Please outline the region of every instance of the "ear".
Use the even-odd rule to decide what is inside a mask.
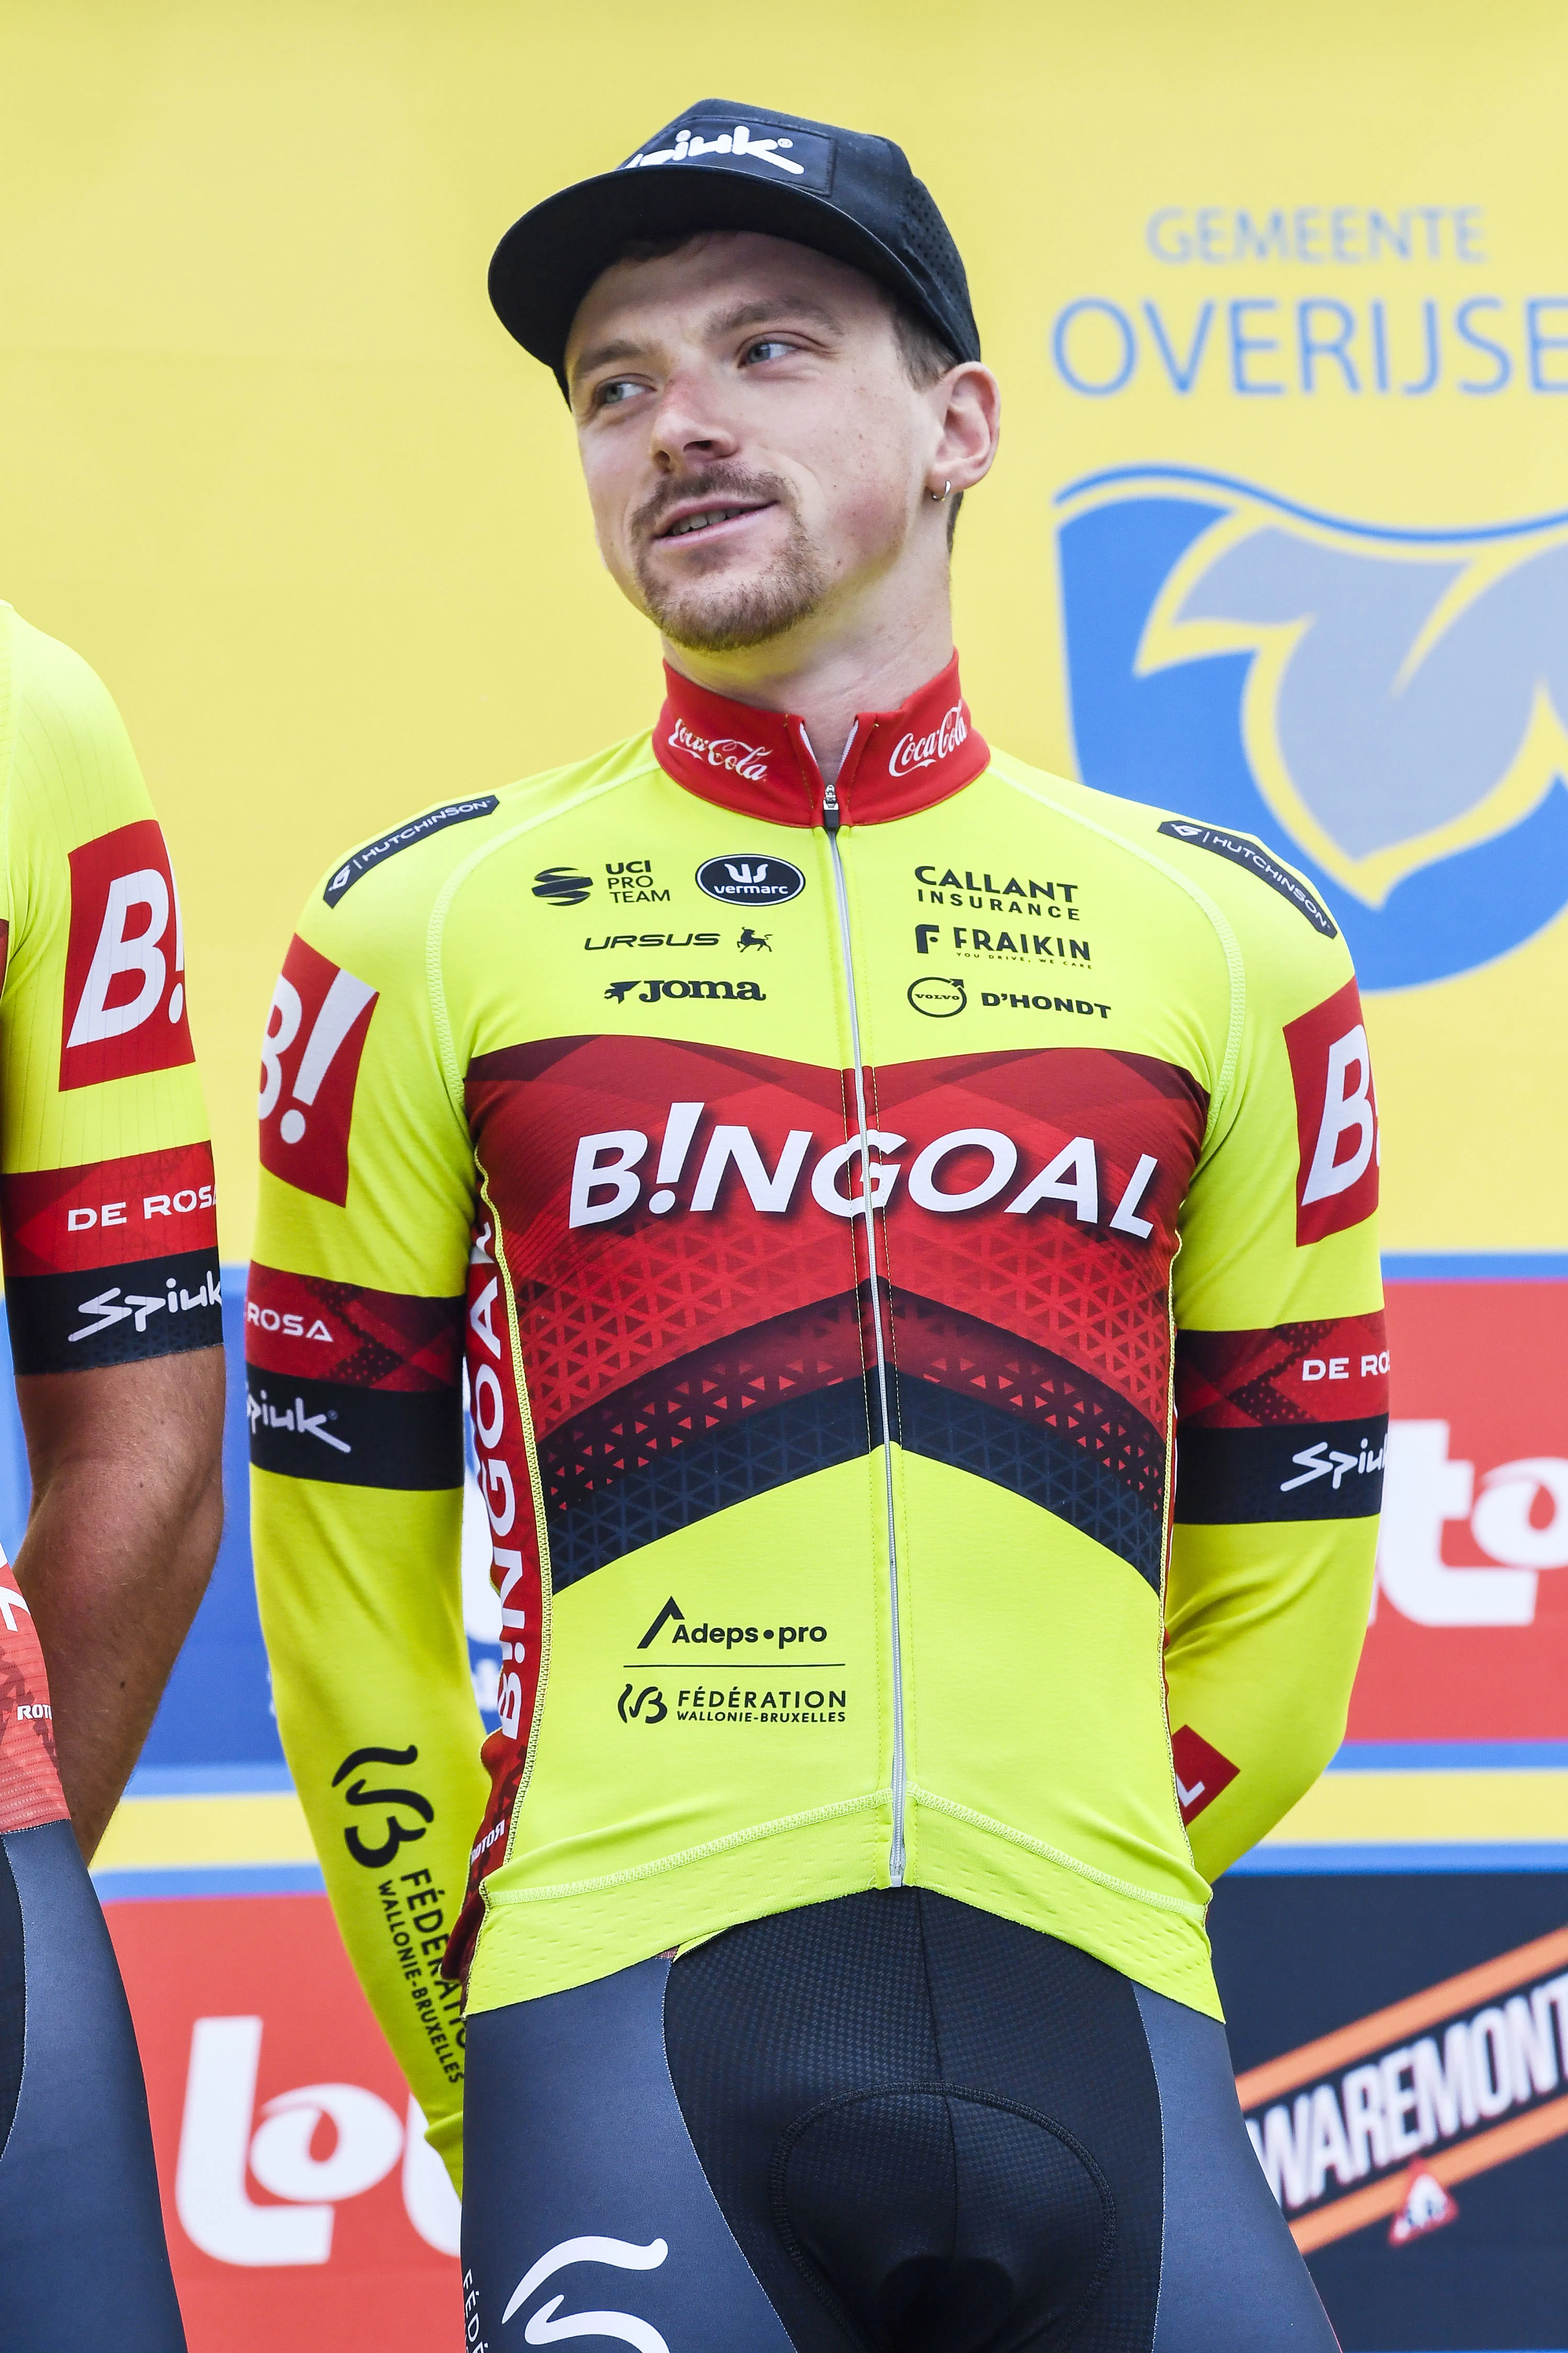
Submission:
[[[968,491],[984,478],[996,456],[1000,427],[1000,387],[992,371],[978,363],[964,363],[952,370],[931,388],[938,408],[940,437],[930,465],[934,489],[949,480],[955,494]]]

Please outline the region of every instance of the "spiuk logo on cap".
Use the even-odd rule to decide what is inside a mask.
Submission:
[[[824,187],[827,185],[832,154],[831,140],[774,126],[754,128],[746,121],[731,121],[720,128],[720,117],[708,117],[682,122],[670,143],[639,151],[628,158],[620,169],[648,168],[671,164],[684,164],[724,158],[731,170],[737,163],[770,170]]]

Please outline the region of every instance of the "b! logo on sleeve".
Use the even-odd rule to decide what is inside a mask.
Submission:
[[[274,993],[261,1050],[260,1158],[265,1168],[292,1185],[340,1207],[347,1201],[349,1138],[357,1074],[378,992],[295,936]]]
[[[194,1060],[186,1012],[181,917],[169,860],[160,826],[150,818],[123,827],[70,851],[71,906],[67,958],[59,1083],[62,1092],[182,1065]]]
[[[1306,1245],[1357,1225],[1374,1213],[1378,1198],[1379,1138],[1369,1049],[1354,978],[1325,1001],[1284,1028],[1296,1099],[1299,1142],[1297,1244]]]

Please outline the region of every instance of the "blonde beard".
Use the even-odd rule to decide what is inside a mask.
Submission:
[[[730,584],[721,578],[690,582],[679,590],[668,591],[654,582],[639,564],[639,585],[648,615],[669,641],[690,651],[722,653],[757,646],[784,635],[821,608],[827,585],[824,570],[798,528],[788,547],[761,578]]]

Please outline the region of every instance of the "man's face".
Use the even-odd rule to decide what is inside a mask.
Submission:
[[[593,285],[575,319],[566,357],[572,400],[599,547],[619,586],[674,644],[713,653],[760,644],[839,604],[897,562],[916,520],[943,411],[941,392],[917,390],[904,366],[886,299],[863,274],[799,246],[752,232],[710,232],[658,259],[616,262]]]

